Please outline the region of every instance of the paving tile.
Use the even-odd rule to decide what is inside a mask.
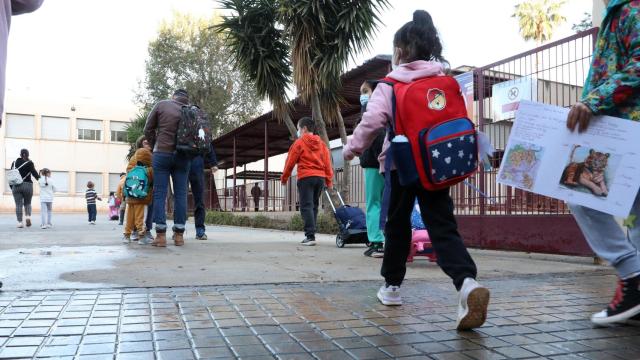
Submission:
[[[43,337],[15,337],[10,339],[6,342],[5,346],[38,346],[44,342],[45,338]]]
[[[153,352],[154,350],[153,342],[149,341],[140,341],[136,342],[120,342],[118,345],[118,353],[144,352]]]
[[[0,359],[13,359],[26,358],[30,358],[34,356],[38,347],[36,346],[26,346],[22,347],[6,347],[0,350]]]
[[[495,349],[495,351],[511,359],[515,359],[530,358],[538,356],[534,353],[517,346],[513,346],[511,347],[503,347]]]
[[[78,345],[64,345],[60,346],[45,346],[40,349],[37,353],[38,357],[54,357],[69,356],[73,356],[77,353]]]
[[[116,359],[117,360],[155,360],[155,356],[153,352],[139,352],[135,353],[123,353],[117,354]]]
[[[115,343],[105,343],[103,344],[88,344],[80,346],[78,354],[82,355],[103,354],[113,354],[115,351]]]
[[[194,354],[191,350],[167,350],[165,351],[160,351],[156,352],[158,360],[174,360],[178,359],[183,360],[195,360],[196,358]]]

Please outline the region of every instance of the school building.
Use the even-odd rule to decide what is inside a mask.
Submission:
[[[51,170],[57,190],[54,202],[54,211],[87,211],[84,194],[88,180],[94,182],[98,192],[105,201],[99,204],[99,209],[103,210],[107,208],[106,198],[110,191],[115,191],[119,180],[119,175],[126,167],[125,157],[129,147],[126,141],[125,127],[137,113],[134,106],[108,104],[106,100],[81,98],[69,99],[56,99],[52,96],[46,97],[35,97],[31,94],[20,94],[9,91],[5,100],[5,112],[0,130],[0,150],[4,163],[4,169],[10,169],[13,162],[19,157],[20,149],[29,149],[31,159],[38,170],[45,167]],[[14,211],[15,207],[11,192],[4,175],[0,177],[1,186],[3,190],[0,196],[0,211],[6,212]],[[38,186],[34,183],[34,194],[33,205],[35,214],[39,209]]]

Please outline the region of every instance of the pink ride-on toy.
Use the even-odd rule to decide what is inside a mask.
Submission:
[[[412,232],[412,238],[410,252],[408,257],[407,262],[413,262],[413,258],[416,256],[423,256],[427,257],[430,262],[436,262],[437,258],[436,254],[432,246],[427,230],[423,229],[413,229]]]

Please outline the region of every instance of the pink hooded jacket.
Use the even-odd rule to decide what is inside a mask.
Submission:
[[[392,87],[386,84],[380,83],[376,88],[367,104],[367,109],[363,116],[361,121],[354,131],[352,137],[348,142],[343,149],[343,155],[345,159],[350,160],[359,155],[370,146],[376,136],[379,129],[386,128],[390,122],[392,117],[393,105],[392,103],[393,93]],[[444,67],[441,63],[425,61],[417,61],[401,65],[386,76],[402,82],[410,82],[424,77],[444,75]],[[380,172],[384,172],[384,164],[387,150],[390,144],[386,136],[383,147],[379,157],[380,167]]]

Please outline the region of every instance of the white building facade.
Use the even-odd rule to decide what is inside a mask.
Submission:
[[[53,211],[87,211],[84,195],[88,181],[92,181],[103,200],[98,206],[101,210],[107,209],[107,199],[110,191],[115,191],[119,180],[119,174],[127,168],[125,158],[129,147],[126,141],[125,128],[135,114],[135,107],[126,105],[120,108],[105,105],[92,100],[55,101],[44,99],[34,99],[27,96],[17,96],[9,91],[5,104],[5,112],[0,130],[0,150],[5,170],[11,168],[12,162],[19,157],[20,149],[29,149],[31,159],[38,170],[46,167],[52,171],[52,178],[57,188]],[[3,172],[0,180],[3,191],[0,197],[0,211],[9,212],[15,209],[13,198]],[[40,208],[39,187],[34,183],[33,207],[36,213]]]

